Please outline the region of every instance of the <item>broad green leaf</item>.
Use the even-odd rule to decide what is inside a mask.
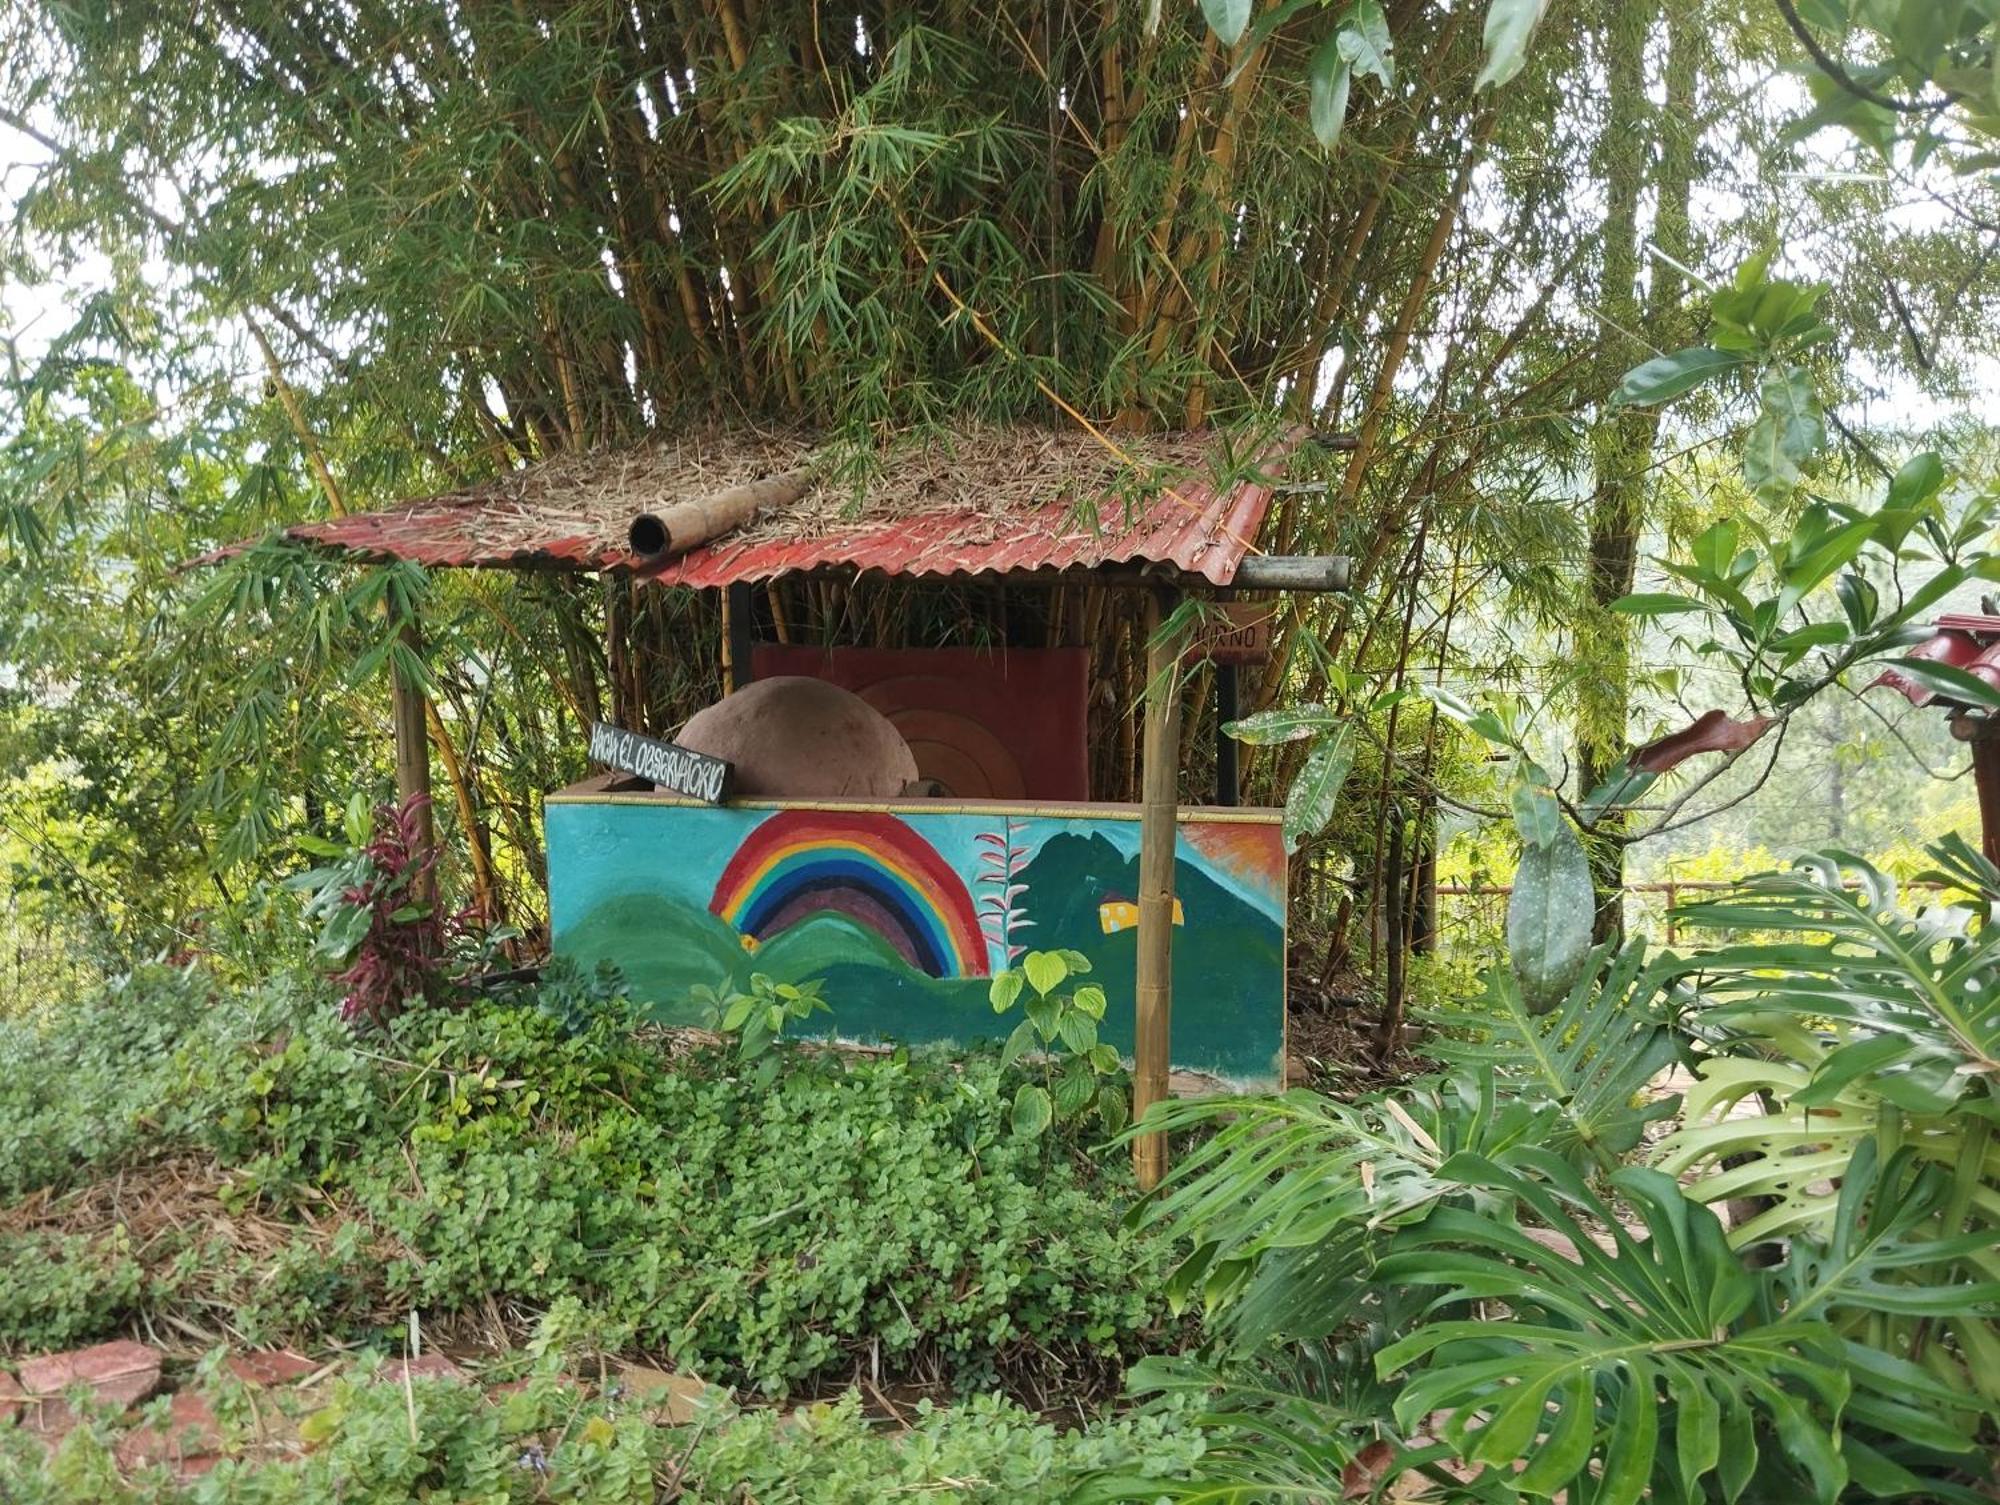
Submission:
[[[989,999],[995,1013],[1005,1013],[1018,999],[1025,984],[1021,971],[1010,969],[995,974],[989,986]]]
[[[1761,386],[1761,410],[1745,444],[1741,462],[1746,482],[1761,500],[1775,504],[1789,497],[1799,480],[1803,464],[1819,452],[1825,441],[1825,424],[1807,371],[1800,366],[1767,376]]]
[[[1057,1116],[1064,1119],[1072,1118],[1091,1103],[1096,1091],[1096,1078],[1086,1062],[1074,1059],[1055,1082],[1053,1097],[1053,1105]]]
[[[1060,1037],[1069,1050],[1079,1055],[1089,1052],[1097,1042],[1097,1032],[1094,1020],[1086,1012],[1073,1007],[1063,1013],[1058,1026]]]
[[[1024,1054],[1035,1047],[1038,1041],[1038,1036],[1032,1021],[1024,1018],[1010,1034],[1003,1048],[1001,1059],[1003,1068],[1012,1065]]]
[[[1314,745],[1287,794],[1282,823],[1283,842],[1287,852],[1295,852],[1305,840],[1320,833],[1330,821],[1354,759],[1350,730],[1344,725]]]
[[[1106,1085],[1098,1090],[1096,1104],[1099,1117],[1107,1134],[1116,1135],[1122,1131],[1129,1116],[1129,1106],[1124,1092],[1119,1087]]]
[[[1392,39],[1380,0],[1354,0],[1338,31],[1340,54],[1354,72],[1375,76],[1384,87],[1392,87],[1394,82]]]
[[[1017,1093],[1012,1108],[1011,1123],[1014,1133],[1026,1137],[1038,1136],[1046,1131],[1053,1119],[1053,1110],[1050,1095],[1043,1087],[1032,1084],[1024,1084]]]
[[[1330,151],[1337,145],[1347,115],[1353,72],[1340,47],[1340,34],[1336,33],[1317,49],[1309,66],[1309,119],[1315,136],[1321,146]]]
[[[1047,951],[1030,951],[1024,959],[1022,969],[1028,983],[1044,999],[1067,978],[1070,970],[1068,963],[1059,953]]]
[[[1739,551],[1741,528],[1736,522],[1725,519],[1712,525],[1695,538],[1690,549],[1690,557],[1703,578],[1726,583],[1733,578],[1733,567]]]
[[[1242,37],[1248,25],[1252,7],[1251,0],[1201,0],[1202,13],[1211,28],[1225,45],[1234,46]]]
[[[369,906],[343,903],[333,911],[318,936],[316,948],[323,957],[333,961],[344,961],[370,931],[374,913]]]
[[[1648,771],[1633,771],[1627,759],[1623,759],[1606,774],[1598,787],[1588,792],[1578,807],[1580,816],[1587,825],[1594,827],[1607,813],[1624,807],[1641,798],[1657,781],[1659,775]]]
[[[1077,989],[1071,998],[1074,1006],[1095,1021],[1102,1021],[1107,1008],[1107,997],[1101,986],[1090,984]]]
[[[1062,1005],[1059,1000],[1043,997],[1036,997],[1028,1001],[1025,1012],[1044,1042],[1053,1042],[1057,1034],[1062,1013]]]
[[[1613,401],[1620,405],[1652,405],[1669,401],[1720,375],[1742,367],[1745,363],[1742,354],[1701,346],[1686,348],[1648,361],[1628,372],[1614,394]]]
[[[1322,705],[1310,704],[1296,707],[1267,710],[1246,718],[1225,723],[1222,730],[1230,737],[1250,745],[1271,745],[1300,740],[1318,735],[1339,725],[1341,719]]]
[[[1506,932],[1511,967],[1531,1013],[1545,1013],[1558,1005],[1586,964],[1592,945],[1595,899],[1587,861],[1578,836],[1566,821],[1559,821],[1556,835],[1544,845],[1524,845],[1507,911]]]
[[[1485,59],[1475,84],[1475,91],[1504,85],[1517,76],[1525,64],[1529,42],[1548,8],[1549,0],[1489,0],[1483,35]]]
[[[2000,710],[2000,692],[1984,680],[1964,669],[1934,661],[1905,658],[1893,661],[1896,672],[1932,694],[1978,709]]]
[[[1546,847],[1558,839],[1564,824],[1562,811],[1553,793],[1545,787],[1525,782],[1517,785],[1512,792],[1511,803],[1519,836],[1525,846]]]
[[[1946,479],[1946,470],[1938,453],[1927,451],[1914,456],[1899,469],[1889,486],[1887,504],[1896,508],[1915,508],[1927,503],[1942,489]]]

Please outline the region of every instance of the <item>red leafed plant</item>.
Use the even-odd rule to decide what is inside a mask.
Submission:
[[[463,929],[465,916],[445,917],[435,900],[433,878],[437,850],[420,842],[421,820],[428,802],[421,797],[369,809],[358,795],[348,804],[343,843],[310,836],[300,842],[307,851],[331,861],[287,880],[285,886],[310,892],[304,915],[320,925],[314,952],[335,970],[331,979],[343,988],[342,1017],[360,1026],[381,1025],[414,1002],[440,1002],[451,987],[446,965],[452,939]]]

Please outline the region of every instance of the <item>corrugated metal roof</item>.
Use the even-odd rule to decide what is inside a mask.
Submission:
[[[1220,492],[1207,480],[1187,479],[1131,503],[1110,497],[1098,504],[1094,528],[1088,510],[1065,498],[1039,507],[984,510],[959,505],[820,528],[807,538],[772,537],[768,519],[753,539],[725,537],[668,560],[647,560],[594,532],[578,532],[575,513],[553,508],[545,531],[537,531],[518,500],[499,504],[474,494],[442,497],[285,529],[283,537],[372,563],[403,559],[428,566],[621,572],[666,584],[706,587],[760,581],[791,573],[832,570],[933,577],[1159,564],[1226,586],[1255,544],[1270,509],[1271,486],[1244,482]]]
[[[1272,496],[1269,487],[1245,484],[1221,494],[1205,483],[1180,485],[1126,509],[1114,502],[1101,505],[1096,529],[1063,502],[1012,515],[943,510],[801,540],[735,541],[725,538],[663,563],[637,565],[635,575],[667,584],[714,586],[766,580],[783,574],[833,568],[920,577],[1076,569],[1149,562],[1170,565],[1219,585],[1228,585],[1263,526]]]

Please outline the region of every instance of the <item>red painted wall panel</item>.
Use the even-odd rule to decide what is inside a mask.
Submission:
[[[896,725],[910,745],[921,774],[942,784],[951,796],[962,799],[1088,800],[1087,715],[1088,650],[1079,648],[1017,650],[816,648],[765,644],[752,652],[753,676],[801,675],[827,680],[861,696]]]

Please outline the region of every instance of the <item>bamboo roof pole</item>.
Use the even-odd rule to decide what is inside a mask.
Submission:
[[[1135,1062],[1132,1111],[1136,1122],[1152,1104],[1168,1097],[1171,1023],[1171,983],[1181,701],[1177,673],[1184,629],[1163,630],[1175,594],[1163,588],[1148,599],[1145,623],[1148,633],[1148,674],[1145,688],[1137,942]],[[1134,1168],[1142,1190],[1152,1190],[1166,1172],[1168,1147],[1163,1132],[1140,1135],[1133,1143]]]
[[[801,469],[730,487],[662,509],[659,513],[640,513],[631,520],[627,539],[633,553],[650,560],[679,554],[750,522],[762,509],[787,506],[803,498],[812,485],[812,471]]]

